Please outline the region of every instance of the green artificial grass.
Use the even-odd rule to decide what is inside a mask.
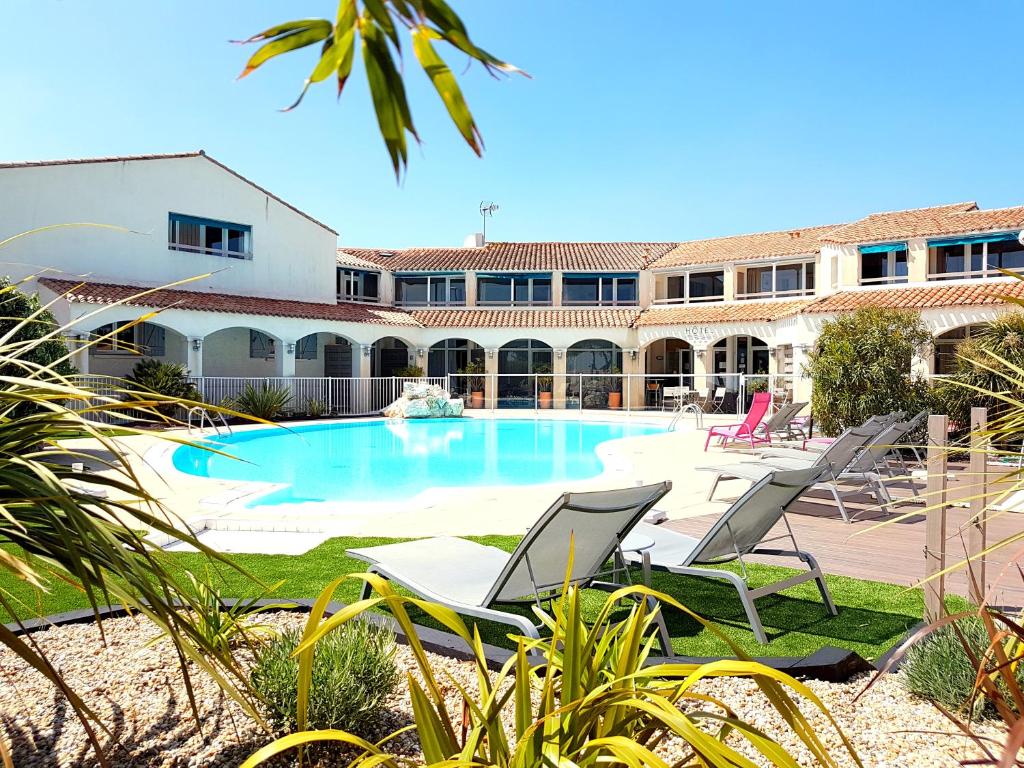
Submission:
[[[845,647],[872,661],[896,644],[908,629],[921,621],[924,606],[921,590],[839,576],[826,576],[840,615],[829,616],[812,581],[756,602],[770,642],[763,646],[754,639],[736,592],[722,581],[655,573],[652,585],[715,624],[748,654],[759,656],[804,656],[824,646]],[[361,572],[366,564],[345,555],[345,549],[391,543],[398,539],[341,537],[331,539],[303,555],[231,555],[231,560],[265,584],[284,581],[274,598],[314,598],[340,574]],[[88,607],[84,594],[59,580],[49,584],[49,592],[42,593],[15,579],[8,571],[0,570],[0,590],[15,605],[22,619]],[[700,656],[732,655],[729,646],[694,620],[673,609],[666,609],[667,620],[676,653]],[[224,597],[243,597],[257,594],[262,590],[241,574],[198,553],[166,553],[171,562],[217,583]],[[794,574],[792,569],[755,564],[747,566],[752,587]],[[507,645],[510,627],[481,622],[481,632],[486,642]],[[343,581],[333,600],[350,603],[358,598],[362,581]],[[518,542],[519,536],[486,536],[473,539],[511,552]],[[592,589],[584,597],[587,610],[596,611],[606,594]],[[950,598],[950,610],[963,610],[967,602],[955,597]],[[432,624],[425,616],[418,616],[419,623]],[[5,621],[12,619],[0,609]]]

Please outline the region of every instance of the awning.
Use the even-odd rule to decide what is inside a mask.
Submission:
[[[859,247],[860,254],[883,253],[892,252],[896,251],[907,250],[907,242],[894,242],[892,243],[885,243],[862,246]]]
[[[1019,236],[1019,232],[1002,232],[1000,233],[991,233],[987,234],[966,236],[936,240],[928,240],[928,247],[937,247],[963,245],[990,242],[995,242],[1016,241]]]
[[[563,280],[568,279],[584,278],[588,279],[593,278],[638,278],[639,273],[634,272],[563,272]]]
[[[518,278],[522,279],[535,278],[551,278],[552,272],[523,272],[511,271],[509,272],[477,272],[477,278]]]

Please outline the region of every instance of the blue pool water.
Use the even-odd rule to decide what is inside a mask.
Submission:
[[[249,506],[322,501],[391,501],[409,498],[430,487],[496,485],[527,485],[589,478],[601,474],[604,466],[594,450],[599,443],[614,439],[661,433],[664,427],[572,421],[461,419],[434,419],[396,422],[327,423],[296,427],[291,432],[276,427],[248,430],[210,442],[235,458],[223,456],[189,446],[179,447],[173,455],[174,466],[181,472],[213,478],[283,484],[287,486],[255,499]]]

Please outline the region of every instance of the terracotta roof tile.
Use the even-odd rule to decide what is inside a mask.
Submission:
[[[345,249],[392,271],[470,270],[499,271],[607,271],[640,270],[669,251],[676,243],[640,242],[492,242],[482,247],[440,248],[413,248],[391,251],[384,249]]]
[[[206,154],[205,149],[191,152],[97,157],[31,161],[5,162],[0,164],[0,170],[7,169],[41,167],[63,165],[75,165],[160,160],[203,157],[232,175],[312,222],[337,235],[338,233],[330,227],[229,167]]]
[[[822,236],[822,241],[843,244],[865,243],[944,235],[965,234],[990,230],[1021,229],[1024,225],[1024,206],[998,209],[980,210],[973,201],[956,204],[926,208],[872,214],[856,222],[842,226]]]
[[[799,313],[802,309],[813,303],[813,298],[802,300],[774,301],[757,302],[753,301],[741,301],[725,303],[704,303],[653,307],[643,312],[636,324],[639,327],[657,325],[700,324],[735,322],[759,322],[776,320]]]
[[[364,269],[377,270],[381,269],[380,265],[373,259],[378,257],[379,252],[373,249],[347,248],[338,248],[336,252],[336,261],[339,266],[346,266]]]
[[[819,237],[835,229],[837,225],[829,225],[787,230],[682,242],[650,266],[655,269],[704,264],[712,264],[794,256],[819,253],[821,245]]]
[[[56,293],[66,295],[68,301],[95,304],[109,304],[120,302],[126,305],[159,309],[172,308],[186,310],[301,318],[319,320],[378,324],[388,326],[418,326],[416,320],[408,313],[394,308],[355,303],[323,304],[319,303],[162,288],[156,289],[135,286],[104,283],[80,283],[75,281],[42,277],[38,282]]]
[[[463,328],[627,328],[632,326],[640,314],[639,309],[521,309],[452,309],[418,310],[412,312],[413,317],[425,327]]]
[[[994,305],[1003,303],[1003,297],[1024,298],[1024,280],[1002,281],[982,283],[944,284],[897,288],[871,289],[842,292],[816,300],[812,305],[804,309],[802,313],[836,313],[853,311],[866,306],[913,309],[944,308],[948,307]]]

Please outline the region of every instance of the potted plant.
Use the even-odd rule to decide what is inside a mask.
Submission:
[[[622,404],[622,394],[620,381],[617,377],[622,371],[617,367],[612,367],[611,372],[612,375],[606,380],[608,403],[608,409],[620,409]]]
[[[411,365],[398,369],[395,373],[396,376],[402,378],[423,378],[425,375],[424,368],[417,366]]]
[[[484,397],[485,381],[484,377],[485,369],[485,364],[481,361],[471,361],[464,368],[459,371],[459,373],[468,375],[468,381],[470,393],[470,407],[475,408],[484,408]]]
[[[538,401],[538,407],[544,409],[548,409],[552,408],[553,396],[552,392],[553,378],[550,374],[552,373],[552,367],[547,364],[539,364],[534,367],[534,373],[538,374],[537,379],[538,393],[537,397]]]

